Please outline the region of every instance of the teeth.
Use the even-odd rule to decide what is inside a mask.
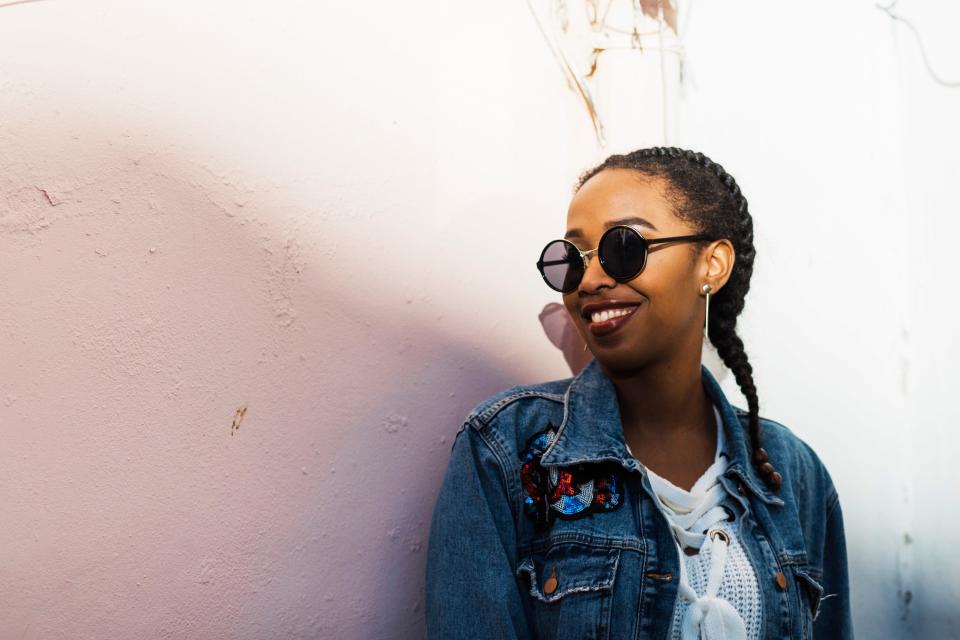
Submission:
[[[591,314],[591,322],[603,322],[616,317],[626,316],[633,312],[635,307],[630,307],[628,308],[618,308],[599,311]]]

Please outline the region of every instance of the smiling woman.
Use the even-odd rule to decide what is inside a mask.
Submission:
[[[470,412],[456,438],[432,520],[427,567],[427,624],[430,638],[672,638],[677,639],[852,638],[842,512],[831,477],[813,450],[782,424],[761,416],[753,373],[735,326],[749,288],[754,256],[752,217],[736,182],[721,166],[696,151],[659,147],[613,156],[581,175],[568,210],[565,238],[547,243],[536,264],[546,284],[563,295],[564,308],[595,358],[573,378],[513,387],[484,400]],[[705,334],[733,373],[748,403],[746,410],[731,404],[701,359]]]

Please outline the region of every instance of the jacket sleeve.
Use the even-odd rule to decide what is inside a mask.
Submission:
[[[849,640],[854,639],[851,614],[846,547],[842,511],[835,492],[828,510],[824,543],[823,568],[823,594],[819,602],[817,615],[814,622],[814,639]]]
[[[517,561],[515,522],[503,467],[499,458],[481,433],[468,424],[456,435],[449,463],[432,516],[426,567],[426,616],[427,638],[440,640],[527,639],[531,637],[519,585],[514,573]]]

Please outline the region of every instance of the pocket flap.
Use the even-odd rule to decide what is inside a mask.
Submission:
[[[544,553],[534,553],[523,558],[517,569],[517,575],[528,574],[531,595],[544,602],[553,602],[572,592],[595,591],[606,590],[612,588],[620,555],[620,549],[587,545],[572,542],[559,544],[551,547]]]
[[[824,589],[818,579],[814,578],[810,570],[800,567],[795,567],[794,571],[797,583],[807,596],[806,600],[809,602],[811,616],[815,620],[819,612],[820,602],[822,598]]]

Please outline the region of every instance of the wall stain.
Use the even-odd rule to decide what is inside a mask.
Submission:
[[[63,204],[63,202],[59,200],[54,200],[46,189],[40,187],[36,187],[42,194],[47,202],[51,207]]]
[[[896,570],[897,595],[900,602],[900,621],[907,621],[911,613],[911,605],[913,597],[910,581],[912,569],[912,560],[911,545],[915,542],[909,532],[903,532],[901,543],[898,548]]]
[[[231,437],[238,429],[248,407],[244,406],[237,409],[231,425]]]

